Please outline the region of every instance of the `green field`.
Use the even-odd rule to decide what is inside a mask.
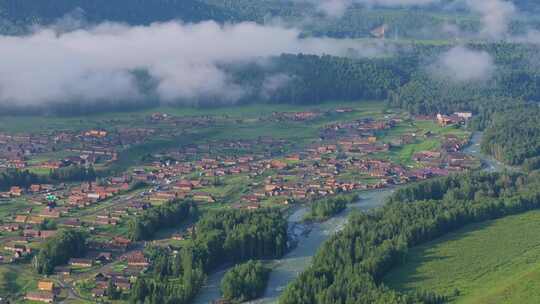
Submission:
[[[393,271],[385,278],[385,283],[394,288],[407,291],[415,289],[434,292],[451,297],[451,303],[471,303],[480,304],[503,303],[513,304],[540,303],[540,229],[540,211],[532,211],[523,214],[472,225],[434,241],[410,250],[406,263]]]
[[[245,119],[254,118],[264,115],[272,115],[272,112],[287,112],[321,110],[326,110],[338,107],[349,107],[357,109],[363,112],[378,111],[384,107],[384,103],[380,101],[337,102],[329,102],[319,105],[303,105],[267,104],[235,105],[209,108],[180,106],[176,107],[159,107],[127,112],[114,112],[67,117],[57,116],[1,116],[0,123],[0,132],[15,133],[27,133],[57,130],[85,130],[93,128],[103,128],[107,129],[117,127],[139,127],[144,125],[143,118],[154,113],[164,113],[176,116],[227,116],[233,118],[240,118]]]
[[[6,295],[6,294],[19,296],[22,297],[26,291],[35,290],[37,286],[37,282],[39,279],[32,271],[29,267],[15,267],[11,265],[0,265],[0,295]]]

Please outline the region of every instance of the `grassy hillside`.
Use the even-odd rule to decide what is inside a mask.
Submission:
[[[463,229],[410,251],[407,263],[391,272],[385,279],[385,283],[392,287],[402,290],[411,290],[415,289],[431,291],[450,296],[453,303],[520,303],[540,303],[540,291],[537,287],[540,282],[540,211],[532,211],[523,214],[469,226]]]

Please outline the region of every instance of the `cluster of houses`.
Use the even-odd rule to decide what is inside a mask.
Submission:
[[[2,195],[9,197],[24,197],[29,202],[34,202],[36,207],[17,211],[13,218],[0,224],[2,246],[10,259],[0,256],[0,262],[10,262],[32,255],[33,242],[40,242],[55,235],[56,231],[44,229],[42,224],[47,220],[55,220],[59,226],[69,228],[88,227],[93,233],[87,257],[71,259],[67,265],[55,268],[55,273],[60,276],[69,276],[73,268],[89,269],[116,261],[124,261],[126,266],[122,272],[102,271],[92,278],[95,284],[91,294],[96,298],[105,297],[111,284],[119,290],[129,290],[134,277],[146,269],[150,263],[131,241],[118,235],[108,234],[105,229],[122,223],[124,218],[138,214],[153,205],[178,198],[189,198],[201,204],[212,204],[225,199],[215,189],[227,184],[228,178],[241,177],[243,189],[231,206],[235,208],[256,209],[269,201],[287,204],[293,201],[306,201],[342,192],[377,188],[440,176],[473,167],[475,161],[461,152],[468,140],[452,135],[440,136],[440,149],[414,153],[412,159],[417,166],[405,166],[383,156],[394,147],[414,143],[420,139],[414,134],[403,134],[392,143],[381,140],[380,135],[402,123],[398,116],[381,119],[363,119],[347,122],[329,124],[320,129],[319,136],[309,144],[299,146],[286,140],[267,137],[261,137],[248,140],[216,140],[162,151],[139,168],[133,168],[119,176],[105,178],[98,183],[90,182],[65,185],[32,185],[28,188],[14,187]],[[103,156],[115,160],[118,147],[141,142],[158,133],[150,128],[131,128],[112,131],[88,130],[81,133],[55,133],[53,142],[81,155],[70,159],[68,164],[88,164]],[[216,123],[216,117],[176,117],[155,112],[145,119],[149,124],[208,125]],[[57,289],[44,283],[36,291],[27,294],[26,299],[50,303],[56,301]],[[273,113],[270,119],[300,121],[316,119],[327,112],[293,112],[289,113]],[[452,115],[441,115],[431,119],[443,125],[463,123],[472,117],[467,113],[457,113]],[[25,144],[10,150],[0,145],[0,158],[14,151],[25,159]],[[26,141],[37,144],[31,137],[10,137],[0,135],[0,142]],[[105,203],[108,208],[97,208],[83,219],[73,215],[79,211],[100,206]],[[127,194],[134,184],[144,182],[147,186],[135,195]],[[47,150],[51,143],[43,142],[43,150],[30,150],[30,154]],[[353,109],[339,108],[336,113],[348,113]]]
[[[172,126],[177,127],[195,127],[199,128],[204,127],[210,127],[214,125],[219,121],[228,120],[228,117],[225,116],[220,118],[213,116],[176,116],[164,113],[154,113],[145,118],[145,122],[152,124],[163,124]]]
[[[114,270],[99,272],[91,278],[94,286],[91,291],[92,297],[97,298],[108,296],[109,288],[112,285],[118,292],[128,292],[132,287],[132,283],[140,273],[144,271],[149,267],[150,263],[141,251],[135,250],[120,256],[118,259],[125,262],[126,266],[122,271],[112,271]],[[88,260],[86,261],[76,261],[77,265],[83,265],[83,267],[88,267],[94,260]]]
[[[20,134],[14,135],[6,133],[0,133],[0,168],[29,168],[56,169],[74,164],[79,165],[93,165],[97,162],[109,163],[117,160],[119,151],[130,146],[146,142],[150,138],[158,136],[171,137],[178,135],[178,130],[182,130],[205,127],[210,127],[221,122],[237,122],[238,120],[226,116],[221,117],[207,116],[177,116],[161,113],[152,113],[140,123],[144,123],[143,127],[119,128],[113,130],[93,129],[81,131],[50,131],[39,134]],[[272,120],[304,121],[314,119],[328,113],[317,111],[307,111],[303,112],[275,112],[270,116]],[[73,156],[61,159],[52,159],[36,163],[30,160],[46,153],[50,154],[59,151],[69,152]],[[340,108],[328,112],[344,113],[353,112],[351,108]],[[174,128],[156,128],[154,124],[165,124],[170,125]]]
[[[273,112],[272,116],[274,120],[281,121],[305,121],[315,119],[323,115],[323,112],[305,111],[303,112]]]
[[[155,162],[147,166],[147,170],[137,169],[133,171],[133,179],[147,181],[160,186],[149,192],[146,199],[151,202],[158,202],[172,199],[190,197],[200,203],[212,203],[220,199],[211,194],[200,190],[212,186],[212,178],[239,175],[248,176],[249,191],[241,196],[241,201],[245,204],[236,204],[236,207],[255,208],[266,199],[280,197],[284,203],[288,203],[290,199],[303,201],[340,192],[381,187],[390,184],[396,184],[443,175],[472,167],[473,162],[470,158],[459,152],[468,141],[449,134],[442,139],[441,149],[437,151],[425,151],[414,155],[413,159],[423,166],[412,170],[390,161],[371,157],[370,155],[389,151],[391,144],[381,142],[376,136],[378,132],[393,128],[402,120],[397,117],[390,117],[382,120],[364,119],[350,122],[327,125],[321,131],[320,140],[296,153],[275,155],[272,148],[284,147],[288,141],[269,138],[260,138],[249,141],[216,141],[206,144],[187,146],[179,150],[165,152],[164,157],[175,161]],[[414,135],[404,135],[399,138],[402,144],[413,143],[416,139]],[[356,178],[347,178],[346,175],[352,172],[356,173]],[[274,113],[280,117],[295,118]],[[345,153],[344,157],[338,154]]]
[[[128,180],[123,180],[118,182],[114,182],[108,185],[99,185],[94,182],[87,182],[83,183],[79,186],[71,188],[67,201],[68,205],[70,206],[83,208],[107,199],[115,196],[123,191],[128,191],[130,186]]]
[[[124,177],[113,177],[105,180],[106,185],[98,185],[94,183],[85,183],[70,185],[32,185],[25,189],[13,186],[9,192],[13,196],[23,196],[29,206],[36,206],[18,210],[9,218],[4,218],[0,226],[1,240],[4,255],[0,255],[0,263],[6,263],[15,262],[32,254],[32,249],[38,244],[54,236],[57,232],[54,227],[47,226],[46,221],[54,222],[54,226],[68,228],[80,228],[84,226],[92,229],[109,225],[113,226],[129,213],[120,206],[115,206],[114,210],[107,209],[94,215],[93,218],[80,219],[72,214],[91,205],[113,197],[129,189],[129,180]],[[119,250],[124,250],[129,246],[113,241],[103,248]]]
[[[91,166],[98,162],[102,163],[113,162],[117,160],[119,150],[137,144],[142,143],[155,134],[155,129],[147,128],[121,128],[113,131],[108,131],[100,129],[93,129],[80,132],[72,131],[58,131],[29,135],[23,134],[15,135],[0,133],[0,168],[18,168],[57,169],[73,165]],[[72,155],[64,158],[52,159],[36,162],[32,160],[44,154],[51,154],[62,151]]]
[[[67,265],[55,267],[54,274],[62,278],[66,278],[71,276],[74,269],[88,269],[105,265],[115,260],[124,261],[126,266],[122,271],[113,271],[111,267],[102,269],[111,269],[94,274],[90,279],[94,286],[91,291],[91,295],[96,298],[106,297],[111,285],[119,292],[126,292],[130,290],[133,282],[141,272],[145,271],[148,267],[151,264],[141,251],[137,250],[129,251],[131,245],[131,241],[120,237],[115,237],[110,242],[104,243],[91,242],[89,245],[91,251],[83,258],[71,258]],[[62,290],[51,281],[39,281],[37,291],[28,292],[25,297],[26,300],[36,301],[53,304]],[[102,251],[94,251],[98,249]]]
[[[44,136],[39,136],[24,134],[13,135],[4,133],[0,133],[0,168],[23,168],[27,165],[25,159],[30,156],[41,153],[46,153],[52,151],[48,138]]]
[[[474,115],[470,112],[456,112],[450,115],[449,115],[438,113],[436,117],[437,121],[441,126],[445,126],[459,124],[463,124],[470,120],[473,116]]]
[[[90,291],[93,298],[101,298],[107,296],[111,285],[119,292],[128,292],[132,287],[132,283],[140,273],[147,269],[150,263],[141,251],[136,250],[123,254],[117,258],[126,263],[126,267],[120,271],[116,271],[110,270],[96,273],[91,278],[94,287]],[[114,260],[112,252],[93,252],[88,254],[86,258],[74,258],[70,259],[67,266],[59,266],[54,269],[55,274],[62,277],[68,277],[72,275],[72,269],[88,268],[109,263]],[[26,300],[48,303],[53,303],[57,298],[61,289],[51,281],[39,281],[37,290],[27,293],[25,297]]]
[[[50,193],[58,190],[64,187],[63,185],[41,184],[31,184],[28,188],[24,188],[19,186],[12,186],[8,191],[4,192],[0,192],[0,197],[7,198],[14,198],[24,196],[22,195],[38,196],[44,193]]]

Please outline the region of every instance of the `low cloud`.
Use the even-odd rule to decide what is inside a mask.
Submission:
[[[285,53],[295,53],[366,56],[385,55],[384,45],[377,45],[345,39],[317,38],[302,39],[299,30],[275,25],[265,26],[252,23],[243,23],[232,25],[222,25],[209,21],[196,24],[184,24],[180,22],[172,22],[132,27],[120,24],[106,23],[88,28],[68,31],[51,28],[39,29],[29,35],[16,37],[0,36],[0,57],[10,60],[0,60],[0,105],[30,105],[71,101],[86,102],[139,99],[146,96],[141,90],[134,72],[143,71],[152,79],[155,85],[154,94],[163,102],[209,98],[231,102],[240,98],[246,93],[243,88],[233,82],[221,65],[251,62]],[[277,79],[269,79],[269,88],[277,83]]]
[[[515,5],[512,2],[504,0],[466,0],[466,3],[473,12],[480,14],[482,23],[482,28],[480,34],[488,38],[495,39],[499,39],[505,36],[508,32],[510,22],[517,12]]]
[[[495,71],[495,65],[493,59],[489,53],[482,51],[473,50],[462,46],[457,46],[440,55],[440,56],[434,64],[430,66],[430,70],[434,76],[441,78],[450,79],[456,82],[483,81],[489,79]]]
[[[343,16],[350,7],[356,4],[362,5],[370,7],[376,6],[385,7],[414,6],[420,6],[440,2],[440,0],[292,0],[298,2],[307,2],[311,3],[315,6],[318,11],[329,17],[336,18]]]
[[[440,0],[355,0],[355,2],[362,4],[373,6],[384,6],[388,7],[399,6],[417,6],[426,5],[434,3],[440,2]]]
[[[513,42],[520,43],[524,43],[536,45],[540,44],[540,31],[533,29],[528,31],[523,35],[517,36],[512,38],[511,41]]]
[[[496,39],[502,38],[507,34],[510,22],[517,13],[517,8],[511,1],[505,0],[456,0],[445,5],[448,7],[452,7],[456,5],[463,5],[472,12],[477,14],[481,17],[482,26],[480,34],[483,38]],[[350,7],[357,4],[369,7],[377,6],[380,7],[394,7],[423,6],[433,4],[442,3],[442,0],[321,0],[292,0],[295,1],[309,2],[315,5],[316,9],[329,17],[337,18],[343,16]]]
[[[274,74],[266,77],[263,83],[262,87],[261,98],[267,99],[271,97],[274,93],[283,88],[287,86],[293,79],[293,77],[287,74],[281,73],[277,73],[279,74]]]
[[[352,3],[352,1],[350,0],[324,0],[317,4],[317,10],[323,13],[327,16],[332,17],[340,17],[344,15],[346,11]]]

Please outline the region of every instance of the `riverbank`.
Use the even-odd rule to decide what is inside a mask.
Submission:
[[[287,285],[291,282],[304,270],[310,265],[312,258],[322,243],[345,226],[349,215],[354,210],[368,210],[381,207],[389,196],[395,191],[396,187],[390,187],[381,189],[364,191],[359,194],[360,199],[355,203],[348,205],[346,210],[324,222],[310,224],[310,231],[308,235],[300,233],[295,247],[282,258],[277,260],[267,261],[272,269],[267,288],[263,297],[247,303],[256,304],[263,304],[276,303],[278,298]],[[501,171],[505,169],[505,165],[480,153],[481,133],[474,133],[467,148],[463,152],[482,160],[482,170],[489,172]],[[226,270],[210,274],[206,283],[193,303],[198,304],[208,304],[220,297],[219,284]],[[288,217],[290,227],[301,227],[301,222],[308,210],[308,206],[301,206]]]

